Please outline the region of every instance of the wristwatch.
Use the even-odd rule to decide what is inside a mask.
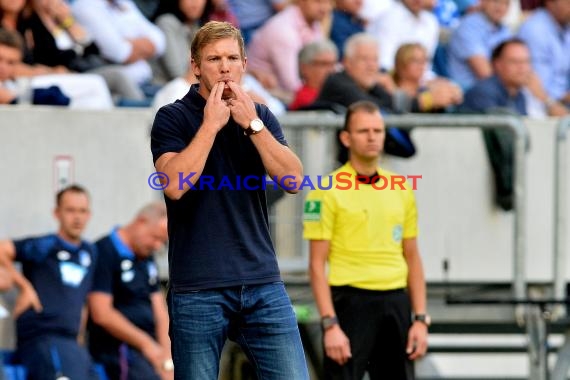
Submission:
[[[339,322],[337,317],[335,316],[323,316],[321,319],[321,326],[323,331],[325,331],[338,324]]]
[[[415,314],[414,317],[414,321],[417,321],[423,323],[428,327],[431,325],[431,319],[430,315],[426,314]]]
[[[172,359],[168,359],[163,362],[163,370],[168,371],[173,371],[174,369],[174,364]]]
[[[249,136],[252,135],[259,133],[265,127],[262,120],[258,118],[254,119],[250,122],[249,128],[245,129],[244,131],[245,135]]]

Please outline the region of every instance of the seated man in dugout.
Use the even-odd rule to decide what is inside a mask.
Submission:
[[[96,266],[93,292],[87,297],[90,311],[89,332],[89,349],[95,361],[102,364],[110,380],[167,380],[173,378],[173,366],[168,333],[169,319],[165,299],[160,287],[158,272],[152,254],[162,247],[167,239],[167,225],[166,208],[163,201],[157,201],[144,206],[129,224],[114,229],[107,235],[96,242],[99,259]]]
[[[91,380],[97,379],[91,358],[81,342],[87,294],[91,290],[95,264],[97,256],[94,247],[81,237],[90,217],[90,201],[86,190],[79,186],[73,185],[60,191],[56,196],[56,205],[54,213],[59,225],[57,232],[46,235],[13,240],[0,240],[0,267],[9,271],[19,292],[12,314],[16,322],[17,354],[26,369],[28,380],[80,379]],[[22,274],[14,268],[13,261],[19,261],[22,266]]]

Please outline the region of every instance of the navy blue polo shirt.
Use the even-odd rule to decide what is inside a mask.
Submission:
[[[265,192],[261,187],[255,191],[234,188],[188,190],[179,201],[174,201],[165,196],[168,216],[169,246],[169,270],[170,288],[174,291],[185,291],[267,283],[281,280],[275,253],[270,237]],[[235,184],[248,175],[258,178],[265,176],[265,170],[259,154],[248,136],[244,135],[242,128],[230,118],[228,124],[219,131],[206,161],[202,175],[215,178],[214,183],[220,183],[224,178]],[[185,97],[160,109],[155,118],[151,134],[151,146],[154,162],[165,152],[180,152],[188,146],[203,122],[203,111],[206,101],[198,92],[198,85],[193,85]],[[264,105],[256,104],[256,111],[268,130],[281,144],[287,145],[277,118]]]
[[[43,311],[37,314],[32,308],[23,313],[17,320],[17,334],[19,343],[46,334],[56,334],[64,336],[74,337],[78,335],[80,325],[82,308],[85,304],[87,293],[91,290],[96,253],[94,246],[84,241],[77,246],[65,241],[55,234],[50,235],[14,241],[16,252],[16,260],[22,263],[23,274],[32,284],[38,295],[43,307]]]
[[[156,338],[155,329],[155,324],[151,300],[151,295],[159,290],[159,283],[157,267],[152,257],[140,259],[121,241],[115,228],[110,235],[102,238],[95,243],[98,253],[98,258],[93,285],[93,291],[106,293],[113,296],[113,306],[131,322],[151,336]],[[100,354],[117,352],[119,346],[122,342],[110,335],[106,330],[90,321],[89,326],[89,348],[95,358]]]
[[[513,97],[509,94],[506,88],[497,76],[493,75],[491,77],[477,81],[475,85],[465,93],[464,102],[461,106],[461,109],[467,112],[484,112],[490,109],[500,107],[506,108],[520,115],[527,115],[526,102],[523,92],[519,90]]]

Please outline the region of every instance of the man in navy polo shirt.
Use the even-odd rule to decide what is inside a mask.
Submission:
[[[8,240],[0,242],[0,264],[11,272],[15,283],[19,287],[20,292],[13,314],[16,319],[18,354],[28,372],[28,380],[52,380],[66,377],[73,380],[98,378],[93,371],[90,357],[86,349],[78,344],[87,294],[91,289],[93,274],[93,267],[96,257],[94,247],[80,238],[90,217],[89,196],[81,186],[73,185],[62,190],[57,194],[54,214],[59,223],[58,233],[14,241]],[[15,270],[12,263],[13,259],[22,263],[22,275]]]
[[[93,289],[88,298],[91,319],[88,325],[89,331],[89,347],[95,362],[102,363],[110,380],[156,380],[172,378],[172,363],[168,333],[168,315],[165,301],[159,286],[158,271],[152,256],[155,251],[162,247],[167,239],[167,222],[164,201],[150,203],[141,209],[133,221],[122,227],[113,229],[111,233],[96,242],[98,254]]]
[[[234,184],[249,175],[260,178],[268,174],[283,185],[284,190],[295,194],[302,175],[302,165],[294,153],[288,148],[279,124],[267,107],[253,102],[239,84],[246,65],[243,40],[239,31],[228,23],[210,21],[198,31],[191,45],[191,63],[193,72],[200,83],[192,86],[185,97],[160,109],[156,116],[151,135],[151,147],[156,169],[169,177],[170,183],[164,190],[168,214],[170,286],[168,300],[175,378],[189,380],[214,380],[218,378],[220,356],[226,338],[236,341],[249,357],[258,378],[266,380],[308,380],[308,372],[294,312],[282,281],[269,232],[265,192],[261,186],[254,190],[224,188],[219,190],[189,189],[203,176],[214,177],[216,184],[225,179]]]

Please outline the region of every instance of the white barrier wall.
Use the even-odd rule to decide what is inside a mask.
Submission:
[[[58,174],[65,176],[65,165],[70,162],[69,178],[89,189],[92,199],[92,217],[85,236],[92,239],[103,235],[115,225],[128,222],[140,206],[160,195],[149,188],[147,178],[153,171],[149,134],[152,115],[148,111],[130,110],[80,112],[52,107],[35,107],[31,108],[3,107],[0,111],[0,190],[0,239],[8,237],[13,238],[54,231],[57,226],[52,214]]]
[[[419,211],[420,246],[429,281],[443,281],[442,261],[447,258],[450,264],[449,277],[451,281],[510,281],[512,277],[513,235],[513,213],[503,211],[494,205],[492,173],[483,142],[481,131],[473,128],[459,129],[418,129],[414,130],[412,135],[418,149],[417,155],[410,160],[386,159],[386,165],[405,174],[420,174],[424,177],[419,181],[416,193]],[[553,224],[553,177],[555,137],[558,119],[543,121],[529,120],[525,123],[529,131],[531,143],[527,159],[527,276],[529,281],[548,281],[552,280]],[[566,272],[570,274],[570,265]]]
[[[149,188],[147,180],[153,169],[148,135],[153,116],[149,110],[121,109],[105,112],[90,112],[53,108],[39,108],[1,107],[0,112],[0,167],[2,175],[0,182],[0,238],[15,238],[54,230],[56,225],[51,215],[57,175],[65,175],[66,156],[72,160],[72,177],[92,193],[93,217],[86,234],[86,238],[95,238],[104,234],[114,225],[127,222],[141,205],[162,195]],[[386,166],[403,174],[419,174],[417,195],[420,217],[420,245],[429,281],[442,281],[442,260],[446,258],[450,261],[450,279],[457,281],[512,281],[513,218],[511,214],[498,210],[492,203],[491,173],[479,130],[474,128],[458,129],[429,129],[416,128],[412,134],[419,153],[409,160],[389,158],[384,161]],[[531,137],[531,150],[528,156],[528,176],[527,276],[530,281],[550,281],[552,277],[553,191],[553,167],[556,120],[527,122]],[[307,255],[294,248],[300,236],[290,224],[299,222],[299,218],[290,218],[290,202],[296,197],[289,197],[278,205],[277,220],[289,218],[287,225],[279,227],[275,236],[280,257],[296,257],[302,267]],[[329,166],[332,160],[322,154],[334,154],[326,144],[324,149],[312,151],[310,146],[305,146],[303,157],[310,153]],[[309,173],[319,166],[312,162],[304,162]],[[570,259],[566,272],[570,275]],[[315,136],[327,133],[314,131]]]

